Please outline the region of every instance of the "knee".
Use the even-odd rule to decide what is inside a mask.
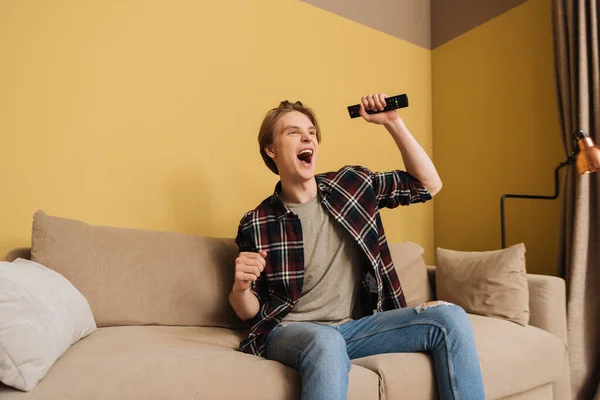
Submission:
[[[331,352],[340,353],[346,353],[347,351],[346,343],[342,335],[336,329],[322,327],[313,333],[311,338],[310,345],[307,347],[312,351],[323,353]]]
[[[312,333],[310,342],[301,355],[301,360],[307,358],[314,359],[326,359],[332,362],[338,362],[350,368],[350,363],[347,351],[347,345],[342,335],[337,330],[327,327],[321,327]]]
[[[457,305],[443,301],[431,301],[433,302],[423,303],[415,308],[417,313],[425,315],[434,320],[443,326],[449,331],[458,331],[470,328],[470,322],[466,312],[463,308]]]

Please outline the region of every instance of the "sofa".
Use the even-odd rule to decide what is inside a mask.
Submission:
[[[25,392],[0,384],[0,400],[199,399],[300,399],[301,378],[297,372],[279,363],[238,351],[239,342],[246,337],[248,326],[238,319],[228,303],[228,293],[233,282],[234,260],[238,251],[233,239],[195,236],[177,233],[90,225],[84,222],[51,216],[39,210],[34,216],[31,248],[14,249],[4,259],[31,259],[59,273],[75,286],[87,299],[97,326],[95,331],[70,346],[32,390]],[[469,314],[476,341],[487,399],[568,399],[570,395],[566,340],[565,282],[557,277],[527,274],[530,318],[527,327],[499,318]],[[372,356],[353,360],[349,378],[348,398],[356,400],[381,399],[436,399],[437,395],[432,359],[425,353],[395,353]],[[425,264],[420,247],[409,242],[389,244],[393,259],[410,307],[435,299],[436,268]]]

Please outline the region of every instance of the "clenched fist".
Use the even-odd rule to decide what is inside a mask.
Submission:
[[[257,253],[253,252],[241,252],[235,261],[235,279],[232,291],[245,291],[249,288],[252,281],[256,281],[264,269],[266,265],[265,259],[267,254],[266,251],[261,251]]]

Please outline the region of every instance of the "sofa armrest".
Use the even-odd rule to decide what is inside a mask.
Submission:
[[[565,282],[562,278],[551,276],[532,274],[528,274],[529,297],[530,313],[530,324],[553,334],[561,339],[566,345],[567,341],[566,295],[566,291]]]
[[[22,247],[24,248],[17,248],[12,250],[6,255],[4,260],[10,262],[11,262],[19,258],[27,259],[31,259],[31,248],[27,247]]]
[[[529,294],[530,319],[529,324],[553,334],[563,340],[566,345],[567,342],[566,298],[565,281],[560,277],[532,274],[527,274]],[[436,292],[435,285],[435,266],[428,266],[427,270],[434,296]]]

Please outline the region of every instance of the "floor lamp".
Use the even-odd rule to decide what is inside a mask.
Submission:
[[[581,175],[595,172],[600,170],[600,147],[594,144],[593,140],[580,129],[573,134],[573,140],[576,142],[573,153],[563,162],[558,165],[555,170],[555,190],[553,196],[528,195],[522,194],[504,194],[501,198],[501,232],[502,248],[506,248],[505,229],[505,199],[510,198],[553,200],[557,198],[559,194],[559,171],[564,167],[576,163],[578,174]]]

